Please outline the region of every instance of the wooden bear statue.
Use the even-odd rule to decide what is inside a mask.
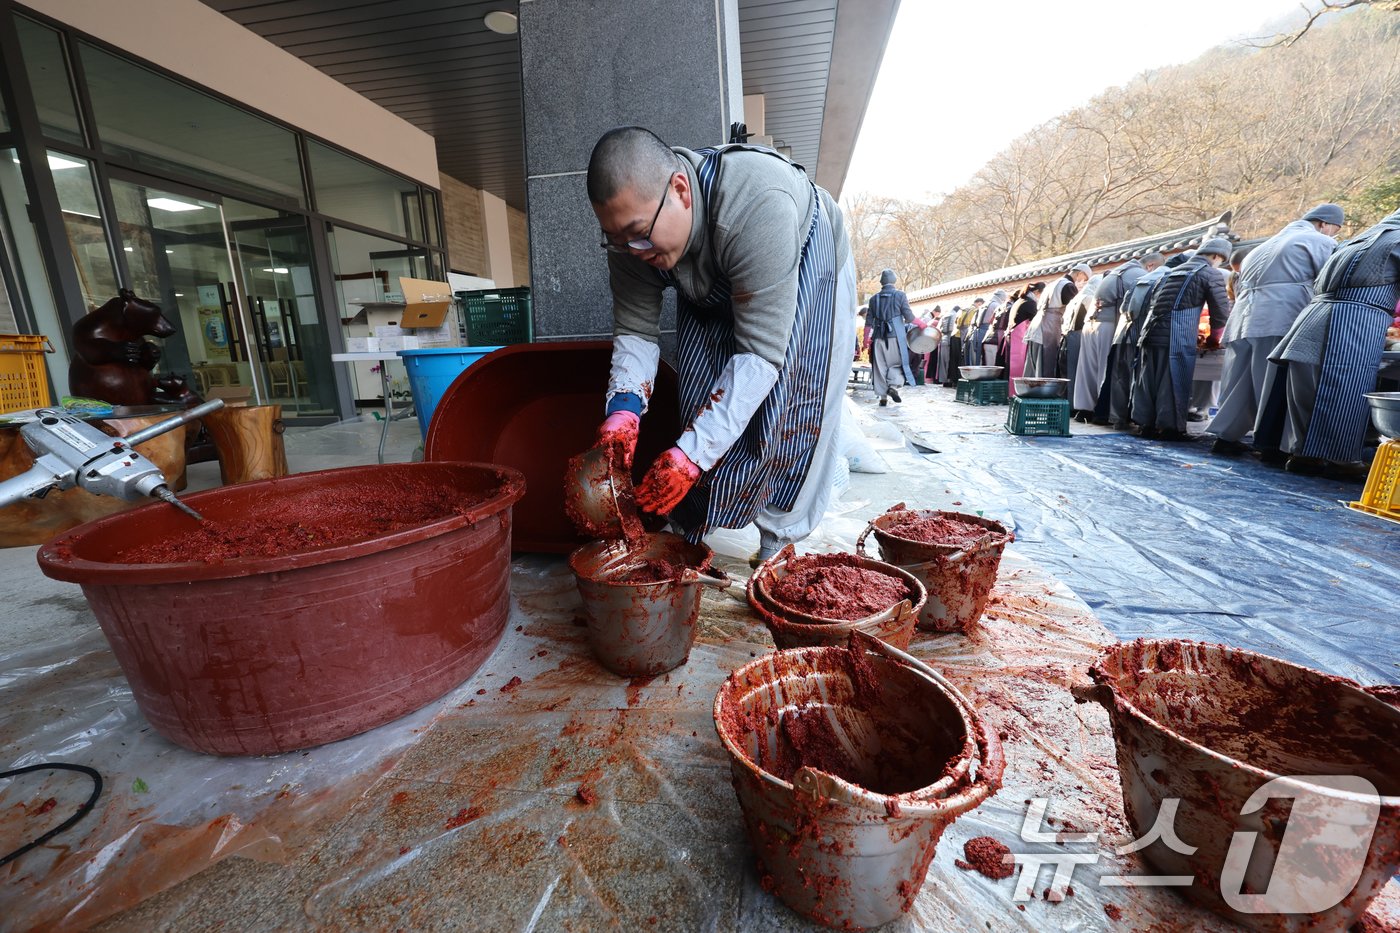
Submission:
[[[149,405],[156,401],[156,380],[152,372],[160,357],[160,347],[143,339],[147,335],[163,338],[173,335],[177,330],[158,306],[139,298],[129,289],[121,289],[118,297],[87,314],[73,327],[73,355],[69,374],[70,392],[76,396],[94,398],[116,405]]]

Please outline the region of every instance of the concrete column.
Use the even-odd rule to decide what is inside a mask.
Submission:
[[[483,190],[481,195],[485,237],[486,273],[495,283],[498,288],[516,287],[517,281],[512,262],[508,210],[504,200]]]
[[[586,195],[586,167],[593,144],[608,128],[636,124],[651,129],[670,144],[694,148],[726,143],[730,122],[743,120],[737,0],[650,0],[646,3],[592,2],[585,0],[520,0],[519,23],[522,66],[531,281],[537,340],[611,337],[611,301],[601,234]],[[670,291],[662,330],[674,332],[674,309]]]

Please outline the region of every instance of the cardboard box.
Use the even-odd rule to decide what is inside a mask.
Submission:
[[[457,318],[453,315],[443,322],[441,326],[435,329],[420,328],[415,331],[420,348],[433,348],[454,347],[460,345],[460,339]]]
[[[354,353],[371,352],[377,352],[381,349],[380,344],[380,338],[376,337],[352,336],[346,336],[346,352]]]
[[[437,328],[442,325],[453,303],[453,297],[450,286],[445,283],[401,277],[399,281],[405,304],[399,324],[402,328]]]

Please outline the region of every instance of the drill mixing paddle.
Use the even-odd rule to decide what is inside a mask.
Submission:
[[[149,495],[176,506],[197,519],[202,517],[177,499],[157,466],[134,450],[137,445],[223,407],[223,400],[214,399],[168,418],[124,438],[113,438],[80,419],[59,410],[45,409],[37,411],[37,419],[21,427],[21,435],[36,457],[33,467],[25,473],[0,483],[0,506],[8,505],[27,497],[42,498],[51,491],[80,487],[93,494],[114,496],[135,502]]]

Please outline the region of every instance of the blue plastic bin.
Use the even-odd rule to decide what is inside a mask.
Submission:
[[[502,348],[496,346],[412,349],[398,351],[406,369],[422,436],[426,438],[432,415],[442,396],[458,376],[472,364],[488,354]]]

